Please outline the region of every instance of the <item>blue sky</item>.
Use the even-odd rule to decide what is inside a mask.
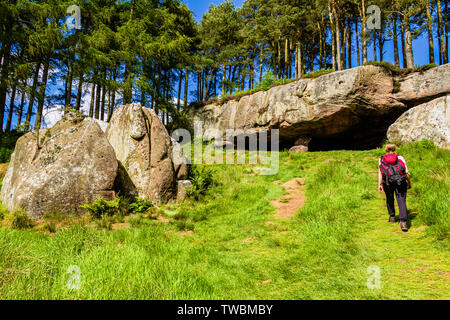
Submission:
[[[225,1],[223,0],[184,0],[185,2],[188,6],[195,14],[196,21],[199,22],[201,19],[204,13],[206,13],[208,9],[211,4],[217,5]],[[240,7],[244,1],[245,0],[235,0],[234,3],[236,7]]]

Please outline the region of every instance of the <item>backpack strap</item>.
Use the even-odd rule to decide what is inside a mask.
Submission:
[[[406,166],[404,162],[400,160],[400,156],[398,156],[397,163],[396,165],[400,174],[403,176],[406,176],[406,172],[403,171],[406,171]]]
[[[384,157],[381,157],[380,166],[380,168],[384,177],[388,178],[389,174],[387,170],[387,167],[385,162]]]

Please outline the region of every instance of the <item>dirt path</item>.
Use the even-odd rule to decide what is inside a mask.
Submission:
[[[289,181],[282,185],[286,190],[287,194],[280,198],[272,202],[272,204],[276,209],[275,218],[280,219],[289,219],[295,215],[298,211],[298,210],[302,208],[306,201],[305,190],[304,178],[296,178]]]

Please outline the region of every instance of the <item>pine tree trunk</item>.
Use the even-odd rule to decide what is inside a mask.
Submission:
[[[394,52],[395,66],[399,68],[400,66],[399,54],[398,39],[397,26],[398,18],[397,13],[393,13],[392,17],[393,33],[393,38],[394,44],[393,42],[394,48]]]
[[[16,129],[20,127],[22,120],[23,113],[23,109],[25,104],[26,92],[23,88],[25,87],[26,83],[25,81],[25,84],[21,90],[22,90],[22,94],[21,103],[18,112],[18,118],[17,122]]]
[[[208,73],[206,69],[204,72],[204,100],[207,101],[208,99]]]
[[[38,80],[39,73],[41,65],[41,61],[39,61],[36,65],[35,73],[34,75],[32,87],[31,89],[29,101],[28,108],[26,116],[25,125],[25,131],[29,131],[30,129],[30,124],[32,112],[33,107],[36,93],[36,91]]]
[[[384,46],[384,27],[382,24],[381,29],[378,33],[378,41],[380,53],[380,61],[381,63],[384,59],[384,52],[383,54]]]
[[[65,106],[67,107],[71,106],[71,97],[72,85],[73,73],[73,69],[72,65],[69,65],[67,80],[67,90],[65,100]]]
[[[226,90],[225,86],[226,80],[226,65],[224,64],[223,63],[222,68],[222,96],[224,96],[226,91],[224,90]]]
[[[281,67],[281,44],[279,39],[277,43],[278,48],[277,53],[277,79],[281,79],[282,78]]]
[[[299,80],[299,73],[298,56],[299,52],[298,47],[298,43],[296,44],[295,55],[295,79],[298,80]]]
[[[104,121],[105,112],[106,94],[106,71],[104,68],[103,75],[102,93],[101,108],[100,120]],[[142,105],[145,106],[145,93],[144,96],[144,100]]]
[[[319,21],[318,20],[317,25],[319,32],[319,58],[320,60],[319,63],[321,71],[324,68],[323,63],[323,34],[321,26]],[[298,81],[297,75],[296,78]],[[297,73],[297,70],[296,71]]]
[[[77,92],[76,104],[75,109],[78,111],[80,111],[81,105],[82,91],[83,81],[83,77],[84,75],[82,71],[79,78],[79,80]]]
[[[100,113],[101,92],[101,87],[102,89],[101,82],[101,74],[100,72],[96,74],[97,83],[96,90],[95,110],[95,119],[99,119]]]
[[[329,0],[328,5],[329,16],[331,33],[332,37],[332,66],[333,70],[337,70],[336,55],[336,33],[335,26],[332,9],[331,8],[331,0]]]
[[[357,62],[358,68],[361,64],[360,49],[359,41],[358,30],[358,21],[355,21],[355,35],[357,54]]]
[[[401,19],[401,34],[402,50],[403,68],[407,68],[407,64],[406,49],[405,32],[405,28],[404,19]]]
[[[426,4],[427,24],[428,37],[429,51],[429,63],[435,63],[434,50],[433,34],[432,25],[432,20],[431,11],[430,0],[426,0]]]
[[[326,61],[327,49],[326,51],[327,35],[327,30],[324,19],[324,15],[322,14],[321,13],[321,18],[322,26],[321,30],[322,36],[321,40],[322,44],[322,62],[321,60],[322,68],[324,68],[325,69],[327,64]]]
[[[128,61],[125,65],[124,78],[124,84],[123,97],[123,101],[124,105],[131,104],[132,100],[132,82],[131,75],[129,69],[129,64]]]
[[[449,45],[448,34],[449,36],[448,27],[448,15],[449,17],[448,8],[448,4],[449,0],[445,0],[445,5],[444,26],[446,38],[445,36],[445,42],[446,58],[447,63],[448,63]]]
[[[340,31],[339,22],[337,14],[334,0],[333,1],[333,11],[335,23],[336,43],[336,50],[337,54],[336,58],[337,62],[338,70],[343,70],[342,61],[341,50]]]
[[[93,118],[94,116],[94,111],[95,99],[95,95],[96,85],[94,79],[92,83],[91,94],[91,99],[90,104],[89,117]],[[94,70],[93,72],[95,72]]]
[[[413,50],[412,47],[412,38],[410,26],[409,17],[405,15],[404,17],[405,25],[405,36],[406,54],[407,68],[414,68]]]
[[[446,46],[446,42],[445,38],[448,38],[448,34],[444,34],[444,25],[442,13],[441,1],[437,0],[438,16],[438,25],[440,36],[440,53],[442,57],[442,63],[444,64],[448,63],[448,56]]]
[[[47,84],[49,67],[49,60],[46,60],[44,63],[43,78],[40,87],[39,99],[38,103],[38,107],[36,115],[36,119],[34,129],[36,130],[40,129],[41,125],[43,110],[45,98],[45,93]]]
[[[347,54],[348,66],[350,70],[352,67],[352,40],[351,42],[352,36],[352,26],[350,20],[348,20],[348,25],[347,29],[348,29],[347,40],[348,52]]]
[[[377,42],[376,32],[374,29],[373,34],[373,41],[374,57],[374,61],[377,61],[377,46],[376,42]]]
[[[362,29],[361,33],[362,45],[362,64],[366,64],[368,59],[367,58],[367,34],[366,25],[367,21],[366,20],[366,9],[365,0],[362,0],[362,3],[361,8],[362,6],[361,15],[361,25]]]
[[[15,83],[12,88],[12,91],[10,99],[10,104],[7,121],[5,131],[8,132],[9,132],[11,128],[11,124],[13,112],[15,107],[14,105],[16,92],[17,86]]]
[[[177,110],[180,111],[181,103],[181,96],[182,82],[184,77],[182,68],[181,70],[180,68],[179,73],[179,83],[178,87],[177,104]]]
[[[8,88],[7,81],[9,77],[9,67],[10,57],[11,45],[9,42],[6,44],[2,43],[3,61],[0,77],[0,133],[4,132],[3,131],[4,113],[5,112],[6,98]]]
[[[112,91],[112,95],[110,105],[111,105],[108,116],[108,122],[110,121],[113,114],[114,113],[115,105],[116,90],[115,90],[113,86]],[[114,66],[113,79],[114,84],[116,81],[118,71],[117,70]]]
[[[298,70],[298,74],[299,78],[302,78],[303,74],[302,57],[302,52],[300,38],[297,42],[297,54],[298,52],[297,58]]]
[[[346,68],[346,55],[347,51],[346,42],[347,33],[345,25],[345,23],[340,23],[341,35],[341,62],[342,70],[345,70]]]
[[[286,81],[289,77],[289,42],[288,38],[286,38],[285,41],[285,51],[284,68],[285,73],[284,77]]]
[[[259,77],[259,83],[262,83],[263,72],[264,56],[264,46],[265,45],[261,44],[260,51],[260,58]]]
[[[189,72],[187,68],[186,69],[185,76],[185,80],[184,97],[184,107],[187,108],[188,102],[188,88],[189,82],[188,84],[189,76]]]
[[[112,88],[109,88],[108,91],[108,101],[107,112],[107,116],[106,121],[109,122],[112,114]]]

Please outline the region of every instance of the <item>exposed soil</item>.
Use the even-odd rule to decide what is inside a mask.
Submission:
[[[286,190],[287,194],[277,200],[272,202],[272,204],[276,209],[275,218],[280,219],[289,219],[295,215],[298,211],[298,210],[302,208],[306,201],[305,190],[304,178],[296,178],[289,181],[282,185]]]

